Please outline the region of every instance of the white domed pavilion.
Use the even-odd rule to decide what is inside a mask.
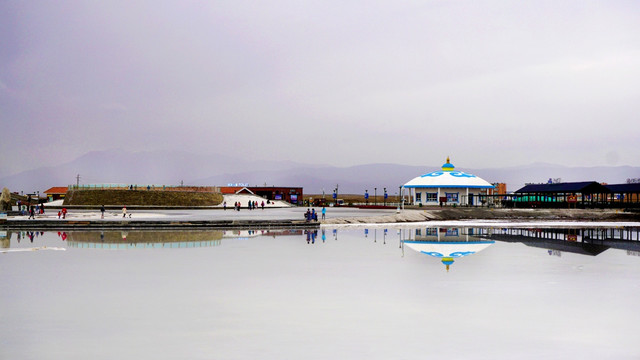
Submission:
[[[455,170],[454,165],[450,163],[449,157],[447,157],[446,163],[442,165],[442,169],[416,177],[403,185],[403,189],[408,189],[413,204],[434,205],[442,204],[471,205],[477,205],[480,195],[487,194],[488,189],[492,189],[495,187],[485,180],[475,175]]]

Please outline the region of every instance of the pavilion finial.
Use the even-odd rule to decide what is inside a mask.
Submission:
[[[450,159],[448,155],[446,161],[446,162],[447,163],[443,164],[442,169],[444,171],[452,171],[456,168],[450,163]]]

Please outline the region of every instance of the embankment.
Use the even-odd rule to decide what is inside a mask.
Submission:
[[[71,207],[76,206],[115,206],[120,207],[125,206],[147,206],[170,207],[198,207],[215,206],[221,204],[223,200],[222,194],[213,192],[191,191],[137,190],[105,189],[97,189],[83,190],[69,190],[64,201],[63,205]]]

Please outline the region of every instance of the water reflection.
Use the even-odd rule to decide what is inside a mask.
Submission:
[[[485,249],[496,242],[519,243],[532,247],[546,249],[549,255],[561,257],[563,253],[569,253],[590,256],[596,256],[611,248],[627,251],[627,255],[640,256],[640,228],[633,227],[611,228],[520,228],[462,227],[428,227],[399,230],[400,242],[411,249],[430,256],[440,258],[446,269],[458,258],[474,254]]]
[[[345,231],[349,238],[360,237],[372,242],[386,244],[390,233],[397,233],[398,245],[404,255],[404,245],[411,250],[439,259],[448,271],[457,259],[472,255],[484,250],[496,242],[511,243],[521,243],[529,247],[545,249],[549,255],[560,257],[565,253],[569,253],[590,256],[596,256],[610,249],[626,250],[627,255],[640,256],[640,227],[600,228],[508,228],[486,227],[412,227],[404,225],[386,228],[378,227],[364,228],[336,228],[324,227],[312,230],[290,229],[204,230],[175,230],[94,231],[64,231],[56,232],[58,240],[72,248],[125,249],[152,248],[189,248],[219,246],[223,239],[246,240],[261,237],[287,237],[298,238],[310,245],[327,243],[327,238],[333,241],[338,241],[340,232]],[[38,231],[0,231],[0,248],[23,247],[35,246],[34,241],[43,245],[45,232]]]
[[[217,230],[204,230],[202,231],[83,231],[57,232],[60,239],[67,242],[69,247],[74,248],[115,249],[165,248],[189,248],[219,246],[224,232]]]
[[[456,259],[475,254],[485,249],[495,243],[495,241],[485,239],[478,236],[489,235],[492,229],[488,228],[443,228],[433,227],[431,228],[417,228],[412,231],[404,232],[407,236],[402,239],[403,244],[411,249],[432,257],[438,258],[444,264],[447,272]]]
[[[266,229],[258,230],[252,229],[242,230],[234,229],[232,230],[197,230],[163,231],[104,231],[58,232],[58,236],[63,240],[68,240],[69,247],[82,248],[121,249],[146,248],[189,248],[219,246],[223,239],[246,240],[253,238],[262,237],[303,236],[303,230],[297,229]]]
[[[635,255],[640,254],[640,228],[532,228],[528,229],[516,228],[495,229],[489,237],[500,242],[522,243],[528,246],[546,249],[551,256],[561,256],[563,252],[591,256],[596,256],[611,248],[615,249],[626,250],[629,255]]]
[[[43,231],[0,231],[0,248],[11,248],[11,239],[15,238],[16,242],[19,244],[24,241],[24,242],[33,243],[35,239],[39,238],[41,235],[45,235]]]
[[[223,231],[223,238],[231,238],[239,240],[246,240],[250,238],[261,236],[267,236],[275,238],[277,236],[292,236],[296,235],[298,236],[303,234],[303,230],[297,229],[270,229],[254,230],[256,229],[248,230],[241,230],[235,229],[233,230],[227,230]]]
[[[3,280],[0,295],[2,344],[0,358],[67,358],[71,357],[127,359],[140,354],[157,359],[205,356],[212,353],[217,358],[256,358],[271,359],[308,357],[314,359],[349,358],[385,359],[425,357],[425,348],[433,358],[450,356],[453,348],[457,358],[519,358],[558,358],[570,353],[572,358],[638,358],[637,336],[640,326],[637,300],[640,295],[640,257],[634,256],[639,246],[638,229],[506,229],[494,227],[452,227],[426,223],[419,227],[404,224],[371,226],[349,226],[322,227],[315,232],[281,230],[100,232],[32,232],[15,232],[0,234],[2,247],[65,246],[68,252],[26,252],[0,255]],[[441,259],[413,250],[408,243],[429,242],[462,246],[481,241],[495,242],[481,250],[428,250],[452,257],[449,274]],[[84,248],[104,244],[128,246],[132,241],[157,246],[181,243],[222,245],[208,248],[112,251]],[[600,255],[547,256],[551,244],[582,244],[609,247]],[[453,257],[454,252],[476,251],[471,255]],[[78,248],[69,248],[69,242],[77,244]],[[558,249],[551,253],[567,254]]]

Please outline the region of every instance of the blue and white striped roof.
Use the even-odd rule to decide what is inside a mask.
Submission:
[[[411,180],[404,185],[405,188],[493,188],[494,186],[485,180],[475,175],[455,170],[455,167],[450,162],[449,158],[447,158],[447,162],[442,166],[442,170],[436,171],[419,176]]]

